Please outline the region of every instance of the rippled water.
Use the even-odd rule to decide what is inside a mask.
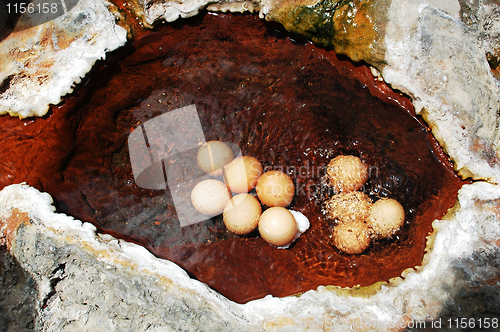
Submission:
[[[206,15],[197,18],[161,27],[120,51],[96,67],[82,85],[63,105],[53,108],[53,116],[37,121],[62,121],[67,132],[66,149],[54,144],[52,157],[62,161],[46,172],[51,175],[31,180],[33,184],[53,195],[60,211],[97,225],[101,230],[143,244],[158,256],[174,261],[195,277],[231,299],[241,303],[268,295],[285,296],[327,285],[349,286],[370,284],[397,276],[405,269],[420,264],[424,253],[425,241],[434,219],[441,217],[454,202],[456,192],[462,184],[445,161],[436,157],[426,128],[412,115],[409,101],[372,78],[368,68],[338,58],[334,52],[292,39],[275,26],[266,24],[255,16]],[[268,168],[281,168],[294,179],[297,190],[292,206],[310,219],[311,227],[289,250],[278,250],[268,245],[255,233],[240,238],[227,232],[220,217],[180,228],[170,191],[141,189],[135,184],[128,154],[127,138],[131,131],[143,123],[164,113],[191,104],[196,105],[207,140],[219,140],[238,144],[245,155],[255,156]],[[354,154],[370,165],[371,178],[364,190],[372,196],[390,196],[401,202],[406,210],[407,224],[395,240],[375,243],[362,255],[349,256],[338,251],[330,242],[331,224],[322,217],[320,202],[326,193],[321,183],[325,165],[337,154]],[[50,126],[56,135],[57,126]]]

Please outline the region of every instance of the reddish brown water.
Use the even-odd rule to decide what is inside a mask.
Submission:
[[[253,16],[208,15],[195,19],[161,27],[100,63],[69,98],[43,119],[20,120],[7,117],[0,118],[2,155],[0,187],[24,181],[53,195],[59,210],[96,225],[103,231],[144,245],[158,256],[174,261],[195,277],[234,301],[242,303],[267,295],[284,296],[306,291],[322,285],[365,286],[397,276],[405,269],[421,263],[432,221],[442,216],[454,203],[457,191],[462,184],[424,126],[412,116],[411,102],[372,78],[368,68],[338,58],[334,52],[289,39],[281,31]],[[291,207],[306,214],[312,226],[289,250],[278,250],[268,245],[257,235],[237,237],[227,232],[220,217],[186,227],[180,228],[170,191],[140,189],[135,185],[128,155],[127,138],[131,131],[142,123],[164,113],[191,104],[196,104],[207,140],[219,140],[239,144],[244,154],[255,156],[267,166],[284,167],[296,183],[298,191]],[[331,225],[322,216],[318,201],[322,167],[336,154],[355,154],[372,166],[373,173],[365,191],[388,193],[402,203],[406,210],[407,224],[395,240],[376,243],[362,255],[349,256],[338,251],[330,242]]]

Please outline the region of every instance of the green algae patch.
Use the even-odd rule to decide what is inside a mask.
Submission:
[[[337,53],[345,54],[354,61],[363,61],[377,66],[384,63],[384,50],[382,42],[386,22],[385,15],[388,5],[387,1],[378,1],[348,0],[341,1],[329,0],[321,0],[312,5],[307,5],[294,3],[276,8],[269,13],[265,18],[281,23],[289,31],[303,35],[315,43],[333,47]]]

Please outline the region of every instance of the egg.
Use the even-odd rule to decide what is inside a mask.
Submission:
[[[329,183],[337,193],[342,192],[349,192],[361,189],[367,181],[369,176],[368,171],[368,166],[359,159],[358,157],[350,155],[339,155],[329,162],[326,172],[326,177]]]
[[[250,156],[243,156],[235,159],[224,167],[224,180],[225,182],[232,192],[239,193],[247,193],[255,187],[260,176],[262,175],[263,167],[259,160]]]
[[[199,148],[197,156],[197,162],[200,168],[207,174],[214,176],[222,176],[222,168],[234,159],[234,154],[232,150],[228,145],[223,142],[217,141],[209,141],[204,144]]]
[[[370,210],[370,214],[367,220],[367,224],[373,231],[373,237],[378,239],[383,238],[387,238],[391,236],[403,226],[405,219],[405,213],[404,209],[400,203],[393,199],[381,199],[374,203]]]
[[[224,209],[223,214],[223,221],[229,231],[238,235],[246,235],[256,229],[259,221],[259,217],[262,211],[260,202],[253,196],[249,194],[243,193],[235,196],[229,200]]]
[[[340,250],[348,254],[359,254],[363,252],[370,246],[371,242],[371,232],[369,228],[366,223],[362,222],[352,222],[346,223],[342,222],[335,226],[332,234],[333,244]]]
[[[326,218],[340,222],[349,222],[360,221],[364,222],[369,216],[370,210],[372,204],[371,201],[367,195],[358,191],[334,195],[327,201],[326,201],[323,207],[323,212]]]
[[[258,225],[259,233],[266,242],[274,246],[281,247],[289,245],[295,238],[298,232],[298,227],[295,219],[292,213],[288,210],[282,207],[272,207],[263,212],[260,217]]]
[[[289,176],[282,172],[277,170],[265,172],[258,180],[256,190],[259,200],[264,204],[271,207],[284,207],[289,205],[293,199],[295,191],[295,187],[293,182]]]
[[[200,213],[209,216],[214,216],[222,213],[227,203],[231,197],[230,192],[227,187],[223,182],[213,179],[208,179],[200,182],[194,187],[191,193],[191,201],[194,208]]]

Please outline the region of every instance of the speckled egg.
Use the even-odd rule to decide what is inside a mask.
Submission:
[[[369,177],[368,170],[368,166],[359,159],[358,157],[350,155],[339,155],[330,161],[327,168],[326,177],[329,183],[337,193],[342,192],[352,192],[361,189],[367,181]]]
[[[229,200],[224,209],[223,216],[224,223],[229,231],[238,235],[245,235],[250,233],[258,227],[259,217],[262,211],[260,202],[250,194],[243,193],[235,196]]]

